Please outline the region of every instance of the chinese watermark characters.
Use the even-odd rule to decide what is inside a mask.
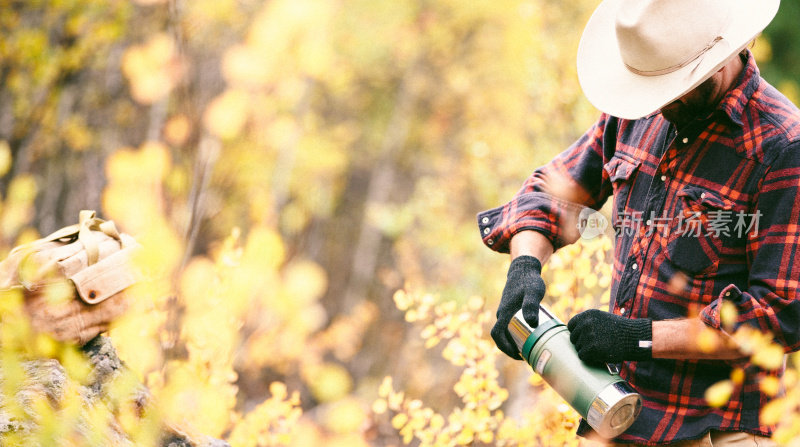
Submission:
[[[685,212],[677,216],[657,215],[651,212],[648,217],[641,212],[621,212],[616,216],[614,228],[616,236],[624,235],[629,236],[639,234],[650,237],[656,232],[665,237],[671,235],[682,237],[712,237],[716,238],[727,237],[758,237],[759,224],[762,214],[759,209],[753,213],[747,213],[743,211],[719,210],[711,210],[705,213],[699,211],[693,212]],[[590,239],[603,234],[608,227],[608,221],[602,214],[586,207],[580,212],[577,226],[581,237],[585,239]]]

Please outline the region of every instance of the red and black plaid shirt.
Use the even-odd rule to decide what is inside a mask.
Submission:
[[[603,115],[574,145],[532,175],[510,203],[477,215],[484,243],[496,251],[507,252],[511,236],[525,229],[543,233],[558,248],[569,242],[574,220],[565,216],[575,210],[553,195],[565,196],[597,210],[613,195],[613,225],[616,230],[610,311],[627,317],[659,320],[699,316],[708,326],[719,329],[721,300],[730,300],[739,310],[737,325],[749,325],[771,333],[787,352],[800,349],[800,129],[800,110],[760,77],[757,66],[748,51],[745,70],[714,112],[678,131],[659,113],[634,121]],[[651,361],[623,362],[620,374],[644,397],[642,416],[618,440],[656,445],[684,439],[697,438],[709,430],[742,431],[770,436],[774,428],[759,422],[759,410],[770,398],[759,391],[759,380],[766,375],[781,376],[783,371],[764,371],[751,364],[745,365],[746,380],[736,387],[728,404],[712,409],[703,397],[707,387],[730,377],[733,362],[655,359]],[[675,291],[677,277],[685,278],[679,284],[684,293]]]

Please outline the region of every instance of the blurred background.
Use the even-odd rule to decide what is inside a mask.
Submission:
[[[95,209],[147,247],[142,262],[154,279],[140,289],[133,309],[110,333],[121,356],[163,403],[165,415],[189,428],[240,445],[445,445],[573,445],[576,416],[557,399],[541,399],[546,389],[525,366],[498,356],[488,335],[509,260],[484,248],[474,219],[477,212],[505,203],[533,170],[572,143],[599,114],[583,99],[575,73],[575,55],[581,30],[598,1],[516,0],[135,0],[0,0],[0,251],[77,221],[79,209]],[[550,265],[547,278],[553,306],[565,320],[574,309],[602,306],[608,283],[608,237],[564,250]],[[777,17],[753,47],[764,77],[797,103],[800,98],[800,2],[785,0]]]

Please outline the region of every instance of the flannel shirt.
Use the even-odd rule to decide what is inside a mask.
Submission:
[[[706,325],[721,330],[720,311],[722,300],[730,300],[739,311],[734,329],[746,324],[770,332],[787,353],[800,348],[800,187],[800,110],[761,77],[751,53],[744,51],[745,69],[712,113],[677,130],[658,112],[638,120],[623,120],[604,114],[579,140],[544,167],[537,169],[508,204],[477,214],[484,244],[497,251],[508,252],[510,238],[521,230],[534,230],[546,235],[556,249],[574,240],[575,207],[563,198],[597,210],[613,195],[612,222],[615,232],[610,312],[630,318],[671,319],[699,316]],[[759,390],[759,380],[768,375],[781,377],[784,369],[765,371],[749,363],[743,365],[728,361],[655,359],[651,361],[622,362],[620,375],[643,396],[643,411],[634,424],[615,441],[655,445],[699,437],[710,430],[741,431],[770,437],[775,428],[759,423],[759,410],[771,399]],[[703,395],[709,386],[730,378],[733,366],[745,368],[745,382],[736,386],[728,403],[716,409],[709,406]]]

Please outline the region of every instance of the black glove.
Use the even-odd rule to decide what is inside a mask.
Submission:
[[[570,332],[570,339],[576,348],[580,359],[587,363],[593,364],[616,363],[628,360],[646,360],[652,358],[652,320],[647,318],[635,319],[630,319],[599,310],[593,309],[578,314],[571,318],[567,325]]]
[[[538,324],[539,305],[545,293],[545,284],[541,277],[541,263],[537,258],[530,256],[519,256],[511,262],[507,275],[507,280],[496,315],[497,321],[491,331],[491,335],[499,349],[509,356],[514,359],[521,359],[519,350],[508,331],[508,326],[515,313],[522,308],[524,320],[531,326],[535,328]]]

